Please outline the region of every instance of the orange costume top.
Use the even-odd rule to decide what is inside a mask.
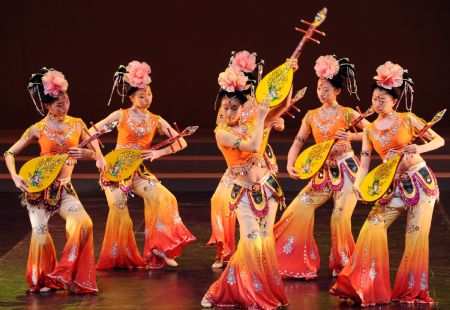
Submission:
[[[160,116],[153,114],[146,110],[148,117],[144,122],[134,119],[130,113],[130,109],[122,109],[120,112],[119,124],[117,125],[118,133],[116,149],[149,149],[157,129],[160,134],[161,132],[160,124],[159,122]]]
[[[232,177],[247,174],[251,169],[255,165],[262,168],[269,168],[268,172],[262,179],[255,183],[240,181],[235,179],[231,193],[229,205],[231,211],[235,210],[244,196],[247,197],[251,208],[254,214],[259,217],[263,217],[267,215],[269,209],[268,192],[276,199],[281,206],[285,206],[283,191],[273,173],[277,172],[271,169],[271,158],[273,154],[267,155],[265,152],[267,144],[267,139],[264,139],[263,144],[259,152],[255,153],[242,151],[234,147],[226,147],[218,145],[219,150],[221,151],[227,163],[228,169]],[[241,131],[232,128],[225,124],[219,124],[214,131],[223,130],[229,132],[241,140],[249,140],[254,131],[256,119],[255,114],[257,105],[256,101],[251,101],[243,107],[239,126]],[[271,130],[265,130],[264,134],[268,135]]]
[[[334,155],[342,155],[353,150],[349,141],[338,140],[330,151],[329,158],[326,162],[321,170],[312,177],[312,186],[314,190],[321,191],[327,186],[334,191],[340,191],[343,187],[345,178],[342,173],[346,173],[352,182],[354,182],[359,166],[358,160],[353,154],[347,158],[336,161],[332,159]],[[337,112],[325,119],[320,115],[320,108],[308,111],[305,116],[305,120],[309,130],[311,130],[316,143],[324,142],[333,139],[336,131],[345,129],[352,124],[357,117],[356,111],[349,107],[338,106]]]
[[[221,113],[220,109],[216,121],[217,127],[215,133],[219,128],[230,132],[241,139],[249,139],[254,129],[256,118],[256,114],[255,112],[258,105],[257,101],[252,97],[248,102],[244,104],[240,119],[241,132],[228,127],[222,119]],[[278,172],[278,167],[276,162],[276,158],[271,146],[268,144],[268,140],[271,129],[265,127],[263,137],[263,142],[259,152],[263,157],[267,166],[275,176]],[[251,157],[249,154],[239,155],[231,153],[225,156],[224,151],[227,148],[221,148],[219,145],[219,148],[224,155],[228,168],[233,163],[241,160],[235,158],[238,156],[243,156],[244,158],[241,161],[246,161],[244,157]],[[236,174],[241,174],[238,170]],[[240,166],[238,162],[236,166]]]
[[[82,135],[83,135],[82,128],[86,128],[85,123],[79,118],[69,116],[65,116],[64,122],[67,126],[62,130],[57,130],[50,128],[44,120],[44,119],[34,124],[28,128],[22,136],[22,138],[29,139],[30,137],[30,132],[33,127],[36,127],[38,134],[38,140],[41,150],[41,155],[53,155],[59,153],[67,152],[68,148],[77,146]]]
[[[118,133],[116,149],[128,149],[149,150],[157,129],[159,134],[163,134],[161,128],[159,120],[160,120],[160,116],[153,114],[146,110],[147,119],[143,121],[135,119],[130,113],[131,109],[121,109],[120,112],[119,121],[117,127]],[[125,192],[129,192],[132,188],[135,178],[137,175],[152,182],[159,182],[157,178],[147,169],[143,163],[142,163],[131,176],[130,178],[120,181],[119,184],[120,189]],[[107,181],[102,175],[101,180],[101,184],[104,186],[110,186],[115,182]]]
[[[374,150],[380,155],[383,160],[387,159],[388,155],[391,150],[400,150],[404,146],[408,144],[412,141],[415,129],[411,122],[412,113],[398,113],[394,123],[388,128],[380,130],[375,127],[373,123],[368,125],[366,131],[370,150]]]
[[[264,157],[261,152],[257,153],[245,152],[233,147],[230,148],[218,145],[219,150],[222,152],[230,172],[233,177],[246,174],[249,172],[253,165],[257,165],[260,167],[267,167]],[[244,105],[239,126],[241,131],[234,129],[223,123],[217,125],[216,130],[224,130],[231,133],[239,139],[244,140],[249,140],[254,130],[256,121],[255,112],[258,105],[255,100],[253,100]]]
[[[397,174],[392,186],[383,197],[378,200],[378,204],[385,205],[394,197],[397,188],[401,198],[407,205],[412,207],[418,205],[420,198],[420,192],[419,187],[423,189],[427,195],[438,197],[439,191],[436,179],[431,169],[426,166],[425,162],[420,162],[411,166],[407,170]],[[413,139],[415,132],[415,128],[411,121],[412,116],[421,121],[422,120],[410,112],[398,113],[394,123],[388,128],[381,130],[377,129],[372,122],[366,128],[366,133],[368,140],[370,149],[375,151],[380,155],[383,160],[388,159],[391,150],[399,150],[404,146],[410,143]],[[376,184],[377,180],[373,182]]]
[[[333,139],[336,131],[345,129],[348,126],[356,119],[355,115],[356,111],[349,107],[339,106],[335,114],[324,120],[320,113],[320,108],[309,110],[305,116],[305,119],[308,126],[308,129],[312,131],[313,136],[316,143],[320,143]],[[336,145],[350,145],[349,142],[340,140],[336,142]]]
[[[79,143],[80,137],[85,136],[82,127],[87,129],[85,123],[79,118],[68,116],[66,116],[63,123],[67,124],[63,130],[57,130],[50,128],[44,120],[44,119],[29,127],[21,137],[29,140],[30,136],[30,131],[34,128],[36,128],[38,133],[38,142],[40,146],[42,156],[47,156],[67,152],[69,147],[76,147]],[[40,192],[24,194],[22,203],[25,207],[25,200],[32,205],[36,205],[43,203],[48,212],[55,212],[59,210],[62,197],[62,189],[74,196],[78,197],[71,183],[67,179],[61,180],[56,179],[51,185]]]
[[[267,167],[264,158],[262,154],[242,151],[234,147],[226,147],[218,145],[219,150],[221,151],[226,161],[229,170],[231,174],[235,177],[239,175],[243,175],[249,172],[253,165],[257,165],[260,167]],[[251,133],[244,134],[230,127],[225,124],[221,124],[216,127],[216,130],[224,130],[229,132],[236,136],[239,139],[246,140],[250,140]]]

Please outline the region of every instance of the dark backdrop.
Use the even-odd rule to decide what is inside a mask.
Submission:
[[[149,0],[145,1],[115,0],[105,1],[17,0],[0,2],[1,73],[0,77],[2,117],[0,128],[25,128],[40,117],[35,110],[26,90],[29,75],[45,65],[53,67],[63,72],[68,80],[71,103],[71,115],[82,117],[85,121],[98,120],[122,105],[117,95],[110,108],[106,106],[112,84],[112,75],[119,64],[125,64],[134,59],[148,62],[152,68],[154,100],[151,110],[170,121],[177,121],[179,125],[197,124],[205,128],[214,128],[213,103],[218,89],[217,76],[227,65],[230,51],[245,49],[256,52],[266,60],[266,72],[278,65],[292,52],[301,37],[293,28],[299,24],[300,18],[311,20],[320,8],[327,6],[329,10],[327,19],[320,28],[327,33],[320,46],[311,43],[307,45],[300,59],[300,69],[295,76],[295,87],[309,86],[309,92],[300,105],[305,110],[318,106],[315,90],[314,60],[320,55],[335,53],[338,57],[347,56],[357,65],[357,75],[362,108],[366,108],[370,101],[370,87],[376,67],[388,59],[409,69],[416,84],[414,111],[425,118],[431,117],[433,113],[447,106],[450,74],[449,55],[448,1],[392,1],[280,1],[215,1]],[[356,106],[356,99],[344,95],[339,99],[342,104]],[[298,127],[297,120],[288,120],[288,127]],[[450,124],[444,120],[440,126]]]

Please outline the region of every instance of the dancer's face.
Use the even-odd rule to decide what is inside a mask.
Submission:
[[[54,115],[55,117],[59,117],[67,115],[70,105],[70,101],[67,93],[65,92],[61,92],[58,97],[53,103],[49,104],[45,104],[45,106],[48,110],[50,114]]]
[[[319,99],[322,104],[327,103],[333,103],[335,102],[337,97],[341,90],[342,89],[336,88],[326,79],[322,79],[322,78],[318,80],[317,87],[317,95]]]
[[[136,107],[140,109],[147,109],[151,106],[153,96],[151,91],[150,86],[147,85],[145,88],[135,91],[130,97],[132,104]]]
[[[232,126],[238,124],[242,111],[242,106],[237,99],[230,99],[225,96],[224,96],[221,102],[221,113],[224,120],[228,125]]]
[[[377,88],[376,87],[373,91],[372,100],[372,105],[375,111],[379,114],[388,114],[392,112],[394,107],[397,102],[397,99],[395,99],[389,94],[385,91],[381,89]]]

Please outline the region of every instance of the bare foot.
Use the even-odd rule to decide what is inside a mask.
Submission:
[[[221,258],[216,258],[214,262],[211,267],[214,268],[222,268],[224,265],[223,259]]]
[[[349,306],[353,306],[355,303],[351,298],[339,297],[338,297],[340,305],[341,304],[347,304]]]
[[[42,293],[48,292],[52,290],[51,288],[47,287],[44,287],[40,288],[39,292]]]
[[[212,308],[213,306],[213,304],[205,297],[207,296],[204,296],[201,302],[201,306],[204,308]]]
[[[351,306],[355,305],[355,301],[350,298],[346,298],[348,299],[346,301],[349,306]]]
[[[162,252],[156,249],[152,249],[154,250],[152,251],[155,255],[164,259],[165,263],[169,266],[175,267],[179,265],[178,264],[174,259],[169,258]]]

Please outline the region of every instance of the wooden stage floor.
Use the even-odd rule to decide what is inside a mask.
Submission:
[[[155,271],[140,270],[136,271],[118,270],[97,273],[97,279],[100,292],[96,295],[70,295],[63,291],[40,294],[28,294],[25,278],[25,271],[30,235],[30,227],[25,209],[19,207],[18,193],[4,193],[0,194],[0,307],[15,309],[69,309],[83,307],[102,309],[200,309],[200,300],[211,283],[220,276],[221,270],[215,271],[210,268],[215,253],[215,249],[204,247],[210,236],[209,202],[211,192],[176,193],[180,206],[180,212],[184,222],[197,238],[197,241],[186,248],[182,256],[177,259],[179,266]],[[318,279],[310,281],[292,280],[284,281],[290,304],[288,309],[343,309],[348,307],[339,304],[337,298],[326,293],[334,281],[327,266],[330,243],[329,224],[332,205],[328,203],[316,211],[315,234],[322,260]],[[376,309],[450,309],[450,259],[448,211],[444,207],[450,199],[450,191],[445,190],[440,194],[444,205],[435,207],[430,238],[430,294],[437,302],[433,305],[420,305],[390,304]],[[95,251],[98,256],[101,245],[108,211],[102,191],[80,193],[80,198],[94,222]],[[404,241],[405,218],[404,216],[391,226],[389,237],[392,282],[402,253]],[[142,250],[144,237],[143,208],[142,202],[138,197],[130,199],[130,209],[134,224],[138,244]],[[65,242],[64,223],[57,215],[50,220],[50,229],[59,255]],[[353,216],[353,231],[356,238],[369,210],[369,205],[358,205]],[[286,193],[289,203],[296,193]]]

